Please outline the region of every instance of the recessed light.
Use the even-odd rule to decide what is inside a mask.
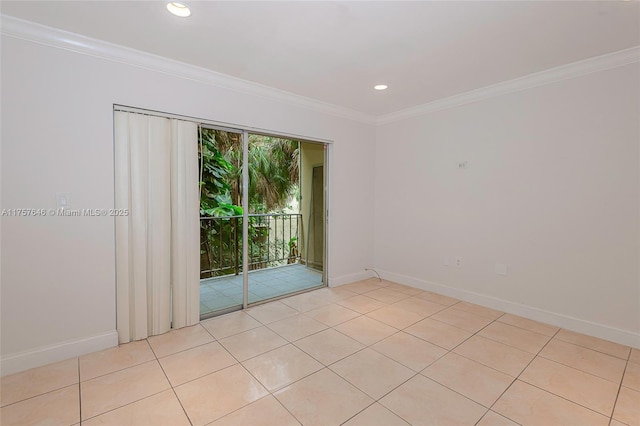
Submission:
[[[181,17],[187,17],[191,15],[191,12],[189,8],[184,4],[177,2],[169,2],[166,7],[169,12],[176,16]]]
[[[380,85],[375,85],[374,88],[376,90],[384,90],[388,88],[388,86],[383,84],[378,84]]]

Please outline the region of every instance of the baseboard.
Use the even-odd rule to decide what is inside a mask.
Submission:
[[[640,348],[640,334],[569,316],[485,295],[461,289],[451,287],[427,281],[382,270],[377,270],[383,279],[425,290],[495,309],[580,333],[600,338],[631,347]]]
[[[337,277],[329,277],[328,284],[329,287],[334,287],[354,282],[374,277],[375,276],[373,272],[364,270],[366,271],[359,272],[354,274],[345,275]]]
[[[67,341],[31,350],[4,356],[0,359],[0,374],[3,376],[71,358],[108,348],[118,346],[118,333],[114,330],[109,332],[85,338]]]

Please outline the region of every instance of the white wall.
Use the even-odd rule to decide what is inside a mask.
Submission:
[[[112,105],[116,103],[335,141],[330,152],[330,244],[329,275],[332,286],[367,276],[363,268],[374,267],[389,278],[640,347],[640,228],[639,75],[638,63],[377,127],[327,115],[293,105],[74,52],[2,36],[1,208],[53,208],[55,192],[71,193],[71,208],[107,208],[113,205],[113,150]],[[111,218],[1,218],[1,353],[3,374],[115,344],[114,226]],[[444,267],[444,257],[462,257],[463,268]],[[499,276],[494,273],[495,262],[508,263],[509,276]],[[468,170],[457,169],[460,161],[468,161]]]
[[[640,251],[639,118],[640,71],[637,63],[380,126],[377,133],[375,203],[375,264],[388,278],[444,293],[624,343],[640,346]],[[444,266],[445,257],[461,257],[462,268]],[[495,263],[508,264],[508,276],[495,274]],[[468,161],[468,169],[457,169],[458,162]]]
[[[2,36],[2,208],[54,208],[56,192],[70,192],[71,208],[113,208],[113,104],[121,104],[323,139],[332,140],[330,170],[330,239],[329,282],[343,282],[355,277],[371,264],[373,255],[372,218],[365,213],[373,208],[373,171],[375,130],[373,126],[320,113],[286,104],[87,55]],[[1,351],[3,374],[115,344],[114,222],[112,218],[63,218],[59,217],[17,218],[2,217]]]

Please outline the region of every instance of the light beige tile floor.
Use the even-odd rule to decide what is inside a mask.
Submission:
[[[1,426],[46,424],[57,425],[238,425],[242,426],[305,425],[481,425],[585,425],[640,426],[640,351],[625,346],[407,286],[371,279],[332,289],[327,288],[212,319],[199,325],[1,378],[0,419]]]

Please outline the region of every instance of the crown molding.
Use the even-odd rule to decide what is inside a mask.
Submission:
[[[0,33],[7,36],[95,57],[170,75],[176,77],[263,98],[333,116],[367,124],[375,124],[375,117],[353,110],[256,83],[156,55],[43,25],[6,15],[0,15]]]
[[[640,45],[627,49],[586,59],[499,83],[449,97],[377,117],[376,124],[382,125],[432,113],[441,110],[452,108],[487,99],[576,77],[637,62],[640,62]]]
[[[596,72],[640,61],[640,46],[634,47],[568,64],[434,101],[377,117],[353,110],[220,73],[193,65],[73,33],[5,15],[0,15],[0,31],[3,35],[142,68],[193,81],[294,106],[337,117],[367,124],[383,125],[467,104]]]

